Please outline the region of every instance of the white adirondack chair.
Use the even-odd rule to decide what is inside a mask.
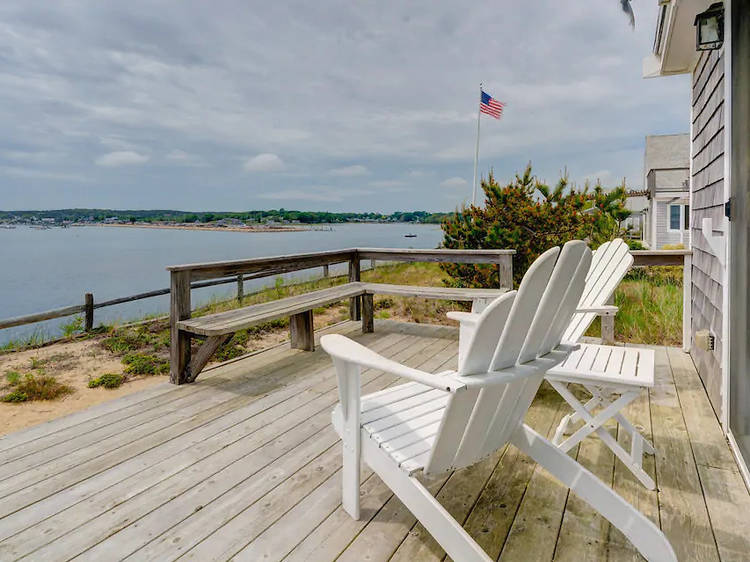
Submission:
[[[652,350],[588,344],[583,344],[561,364],[549,370],[546,375],[547,379],[575,411],[561,419],[552,442],[566,452],[592,434],[596,434],[648,489],[655,489],[654,479],[642,468],[643,454],[654,454],[654,447],[620,412],[639,396],[643,389],[654,386],[654,354]],[[578,342],[598,314],[616,314],[617,307],[606,304],[633,263],[633,258],[626,243],[619,238],[601,246],[594,252],[584,291],[575,313],[563,334],[562,341],[567,343]],[[448,312],[449,317],[460,322],[459,363],[461,362],[479,317],[478,313]],[[624,430],[628,431],[631,437],[630,451],[625,450],[603,426],[611,418],[616,419]],[[592,396],[583,404],[568,388],[569,382],[583,385]],[[581,421],[586,422],[568,438],[563,439],[571,425]]]
[[[391,361],[339,334],[321,337],[321,345],[332,357],[337,373],[340,402],[332,414],[333,423],[343,442],[343,507],[355,520],[359,518],[360,459],[367,463],[404,503],[455,561],[489,560],[488,556],[415,477],[420,471],[427,475],[450,471],[474,464],[509,442],[518,447],[574,491],[623,532],[648,560],[677,560],[663,532],[596,477],[538,433],[522,422],[547,370],[566,358],[573,348],[559,344],[581,295],[592,255],[583,242],[573,242],[544,252],[530,267],[517,291],[506,293],[491,303],[481,314],[459,370],[432,374]],[[411,382],[360,397],[360,369],[364,366],[408,378]]]

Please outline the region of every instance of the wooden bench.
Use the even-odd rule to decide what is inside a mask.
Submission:
[[[512,260],[515,250],[507,249],[404,249],[382,248],[347,248],[343,249],[289,255],[167,266],[170,276],[170,381],[176,385],[194,381],[197,375],[205,366],[214,352],[236,331],[277,318],[290,317],[292,345],[302,349],[312,349],[312,309],[349,297],[350,319],[362,320],[365,331],[372,329],[372,292],[360,279],[361,260],[382,261],[483,264],[496,267],[499,288],[512,288]],[[324,277],[329,275],[329,266],[348,264],[348,284],[207,317],[192,319],[191,290],[209,284],[223,283],[232,278],[237,280],[239,301],[244,294],[243,277],[248,276],[254,279],[322,267]],[[480,301],[498,295],[498,291],[480,292],[439,288],[409,288],[383,284],[376,292],[444,299]],[[191,341],[194,337],[206,340],[196,354],[191,353]],[[362,311],[362,304],[368,309]]]
[[[486,303],[502,294],[507,289],[472,289],[412,286],[357,282],[344,284],[303,294],[223,312],[177,321],[176,326],[181,336],[204,338],[204,342],[187,365],[182,366],[182,381],[193,382],[219,347],[228,341],[235,332],[263,323],[285,317],[290,317],[291,348],[314,351],[313,309],[344,300],[362,296],[361,318],[363,332],[374,332],[374,295],[378,294]]]

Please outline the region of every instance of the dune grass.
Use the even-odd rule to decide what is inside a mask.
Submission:
[[[660,266],[635,269],[628,273],[615,292],[614,304],[619,307],[615,320],[615,340],[619,342],[627,342],[657,345],[680,345],[682,340],[682,268]],[[601,330],[598,318],[585,335],[596,337],[600,337]]]

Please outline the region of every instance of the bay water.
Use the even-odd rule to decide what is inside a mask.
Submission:
[[[317,225],[306,231],[259,233],[94,226],[38,230],[24,226],[0,230],[0,320],[81,303],[85,292],[93,293],[96,302],[169,287],[168,265],[260,257],[357,247],[408,248],[436,248],[443,238],[439,225],[353,223],[327,226]],[[168,313],[169,297],[167,295],[95,310],[95,323],[127,322],[147,315]],[[0,330],[0,344],[34,335],[50,339],[60,334],[60,326],[71,321],[71,317]],[[229,298],[237,292],[235,284],[193,290],[193,306],[218,298]],[[245,293],[275,284],[275,277],[246,281]],[[299,279],[321,276],[321,268],[285,275]],[[344,272],[347,265],[331,266],[331,274]],[[418,235],[407,239],[406,234]]]

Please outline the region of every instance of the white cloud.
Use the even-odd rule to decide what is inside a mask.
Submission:
[[[96,159],[95,163],[100,166],[107,167],[115,167],[127,165],[138,165],[147,162],[150,158],[150,156],[141,154],[131,151],[115,151],[103,155]]]
[[[243,166],[245,171],[258,172],[268,172],[279,171],[284,168],[284,162],[278,155],[271,153],[262,153],[246,160]]]
[[[341,202],[356,196],[362,196],[374,194],[372,191],[363,189],[342,189],[323,186],[313,186],[305,189],[284,189],[261,194],[257,196],[262,199],[275,200],[334,202]]]
[[[204,166],[206,164],[202,157],[198,155],[189,153],[179,149],[174,149],[165,156],[165,159],[171,162],[188,166]]]
[[[391,189],[404,187],[406,184],[406,182],[402,180],[390,179],[392,180],[376,180],[368,182],[371,187]]]
[[[370,172],[368,168],[362,165],[353,165],[350,166],[333,169],[329,171],[330,175],[344,177],[350,177],[361,176],[369,174]]]
[[[612,186],[615,182],[615,178],[610,170],[599,170],[588,174],[583,177],[583,182],[587,181],[591,184],[595,184],[598,180],[603,186]]]
[[[456,176],[445,179],[439,184],[443,187],[450,188],[461,188],[467,186],[468,182],[463,178]]]

